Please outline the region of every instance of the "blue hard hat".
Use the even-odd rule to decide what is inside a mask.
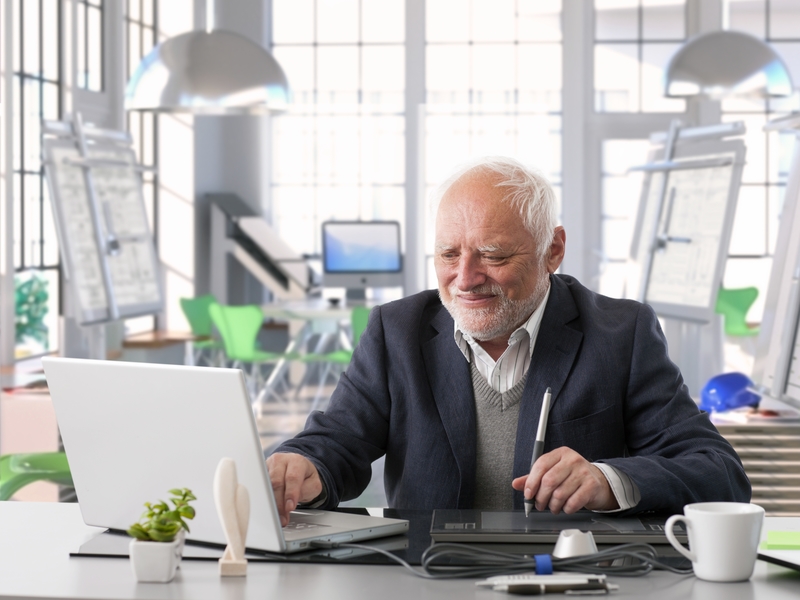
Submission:
[[[709,412],[719,412],[746,406],[758,407],[761,396],[753,389],[754,385],[751,379],[743,373],[737,372],[721,374],[711,378],[702,389],[701,394],[700,409]]]

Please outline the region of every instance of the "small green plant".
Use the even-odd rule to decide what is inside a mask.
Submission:
[[[197,499],[188,488],[168,490],[172,496],[169,501],[175,506],[171,510],[167,502],[162,501],[152,504],[148,501],[144,505],[146,509],[139,522],[133,524],[127,531],[130,536],[143,541],[169,542],[173,541],[181,529],[190,530],[185,520],[192,520],[195,516],[195,509],[188,504]]]

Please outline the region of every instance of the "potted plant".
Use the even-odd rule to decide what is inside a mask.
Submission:
[[[168,490],[172,496],[169,500],[173,505],[172,509],[167,502],[145,503],[146,509],[139,522],[133,524],[126,532],[134,538],[129,544],[129,553],[134,573],[139,582],[168,582],[172,580],[182,556],[185,533],[190,531],[186,521],[194,518],[196,510],[188,504],[196,498],[188,488]]]

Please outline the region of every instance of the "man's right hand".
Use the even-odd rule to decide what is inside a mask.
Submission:
[[[319,475],[313,463],[301,455],[292,453],[276,453],[269,456],[266,461],[282,526],[286,526],[289,521],[289,514],[301,502],[309,502],[321,494],[323,488]]]

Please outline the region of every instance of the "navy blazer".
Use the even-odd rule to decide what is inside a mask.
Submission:
[[[750,501],[750,485],[737,454],[690,398],[677,366],[669,360],[665,340],[652,308],[634,301],[610,299],[590,291],[570,276],[551,276],[551,291],[537,338],[520,407],[514,459],[514,477],[527,474],[544,390],[553,388],[545,452],[567,445],[591,462],[604,462],[631,476],[642,496],[634,511],[657,510],[680,512],[685,504],[701,501]],[[324,509],[358,496],[371,480],[371,463],[385,454],[385,486],[389,507],[415,509],[472,508],[476,485],[476,418],[469,364],[453,340],[454,321],[433,289],[375,308],[347,369],[339,381],[326,411],[311,414],[303,431],[277,449],[306,455],[317,467],[328,494]],[[514,491],[514,507],[522,508],[522,493]]]

